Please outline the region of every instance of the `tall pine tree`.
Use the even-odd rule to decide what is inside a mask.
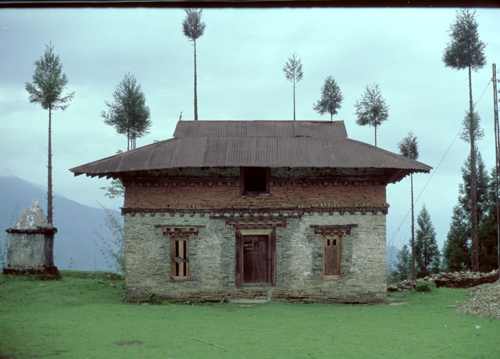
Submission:
[[[424,277],[430,274],[439,272],[440,260],[440,255],[436,240],[436,232],[431,220],[429,212],[424,204],[420,213],[417,219],[417,223],[418,227],[416,231],[415,252],[417,277],[420,278]]]
[[[355,105],[356,111],[355,113],[357,117],[356,123],[361,126],[369,125],[374,127],[375,133],[375,146],[377,146],[377,129],[384,121],[388,120],[389,114],[389,107],[386,103],[384,98],[382,97],[380,88],[378,84],[371,85],[367,85],[365,91],[360,100],[357,100]]]
[[[398,143],[399,150],[401,155],[416,161],[419,157],[417,137],[410,131],[406,137],[402,141]],[[414,173],[410,174],[411,186],[411,240],[412,262],[412,279],[415,280],[416,271],[415,264],[415,244],[414,221],[414,211],[413,188],[413,174]]]
[[[105,101],[105,103],[108,108],[108,112],[101,111],[101,116],[106,124],[113,126],[116,130],[118,134],[125,134],[127,137],[127,150],[136,149],[136,138],[140,138],[149,133],[149,130],[152,125],[150,110],[146,103],[146,98],[134,76],[127,72],[124,78],[117,86],[113,94],[114,102],[112,103]]]
[[[185,9],[186,14],[186,18],[182,21],[183,34],[187,37],[189,41],[193,43],[194,51],[194,120],[198,120],[197,91],[197,55],[196,42],[199,37],[203,36],[206,27],[205,23],[201,21],[202,13],[202,9],[191,9],[187,8],[189,9]]]
[[[468,69],[469,87],[469,108],[467,112],[467,116],[470,124],[470,136],[471,176],[470,184],[471,194],[471,251],[472,271],[479,271],[478,254],[478,225],[479,219],[476,194],[477,177],[476,172],[476,160],[475,155],[476,149],[474,131],[474,108],[473,104],[471,76],[472,70],[477,71],[486,65],[486,58],[484,52],[486,44],[479,40],[478,25],[476,18],[475,12],[465,9],[460,9],[457,13],[455,21],[450,27],[450,41],[444,51],[442,59],[446,67],[453,68],[457,70]]]
[[[469,155],[462,168],[462,177],[463,183],[459,184],[459,193],[458,202],[453,210],[452,221],[450,225],[450,229],[443,247],[443,258],[445,270],[452,271],[473,270],[471,258],[471,199],[470,195],[471,191],[471,159]],[[488,189],[489,181],[488,175],[480,152],[476,150],[477,166],[477,185],[476,190],[478,221],[481,228],[489,207]]]
[[[321,89],[321,99],[316,102],[313,106],[313,110],[317,111],[320,115],[324,115],[325,113],[329,113],[331,117],[331,121],[333,121],[333,115],[337,114],[339,109],[341,108],[341,104],[344,98],[342,94],[341,90],[336,81],[332,76],[328,76],[323,85]]]
[[[295,52],[294,52],[282,69],[285,74],[286,79],[291,82],[292,82],[293,86],[293,120],[296,121],[295,100],[295,92],[297,83],[302,80],[303,76],[303,66],[301,60]]]
[[[34,63],[36,67],[33,76],[33,83],[26,83],[25,88],[29,94],[29,102],[41,104],[42,108],[49,111],[48,130],[48,181],[47,204],[47,220],[49,224],[53,225],[53,204],[52,181],[52,111],[59,109],[63,111],[69,106],[69,102],[74,98],[74,91],[63,96],[63,92],[66,88],[68,81],[66,75],[62,73],[62,64],[58,56],[53,53],[54,46],[50,43],[46,48],[44,55]]]

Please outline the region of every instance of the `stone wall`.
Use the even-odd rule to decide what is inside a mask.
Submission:
[[[34,199],[30,207],[22,212],[13,228],[7,229],[7,239],[6,243],[7,251],[7,265],[3,269],[3,274],[26,274],[39,275],[41,279],[61,279],[58,269],[54,265],[53,246],[54,248],[54,235],[58,230],[48,223],[46,218],[36,199]]]
[[[28,268],[49,267],[54,266],[53,254],[54,240],[54,232],[44,233],[41,229],[36,232],[32,231],[26,231],[9,229],[7,239],[7,267],[23,267]]]
[[[129,299],[145,299],[152,292],[159,298],[177,301],[192,300],[209,301],[268,296],[275,300],[302,301],[308,300],[352,302],[379,302],[385,300],[386,291],[385,240],[385,215],[381,212],[363,214],[359,212],[341,214],[335,211],[332,215],[315,212],[285,214],[286,228],[276,228],[276,286],[271,288],[238,288],[235,284],[236,267],[235,256],[235,229],[225,224],[229,214],[217,218],[197,213],[187,217],[180,213],[161,213],[125,214],[126,276],[126,294]],[[185,281],[175,281],[170,278],[169,238],[163,235],[162,226],[200,226],[198,236],[191,236],[189,241],[190,279]],[[322,255],[323,237],[315,233],[311,225],[340,225],[355,224],[349,235],[344,235],[342,248],[341,277],[334,279],[323,279],[322,266]],[[278,217],[278,212],[265,215]]]

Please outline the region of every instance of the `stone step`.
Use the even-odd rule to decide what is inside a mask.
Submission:
[[[232,303],[243,304],[261,304],[271,301],[267,299],[233,299],[228,301]]]

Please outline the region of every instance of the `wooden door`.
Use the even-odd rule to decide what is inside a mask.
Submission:
[[[248,236],[243,236],[242,241],[242,280],[243,284],[254,283],[269,283],[270,256],[269,255],[269,236],[265,235],[250,235]]]

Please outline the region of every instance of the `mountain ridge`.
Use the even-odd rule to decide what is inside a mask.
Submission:
[[[105,257],[101,253],[97,244],[103,244],[96,232],[106,239],[112,239],[112,232],[106,227],[105,220],[106,214],[104,209],[88,206],[69,199],[60,194],[55,192],[54,203],[54,225],[58,230],[54,239],[54,257],[55,265],[60,269],[93,270],[108,270]],[[37,198],[41,207],[46,215],[47,200],[44,186],[35,184],[27,180],[14,176],[1,176],[0,181],[0,236],[3,249],[7,236],[6,230],[14,226],[21,212],[30,206],[33,199]],[[117,210],[109,210],[123,225],[123,218]]]

